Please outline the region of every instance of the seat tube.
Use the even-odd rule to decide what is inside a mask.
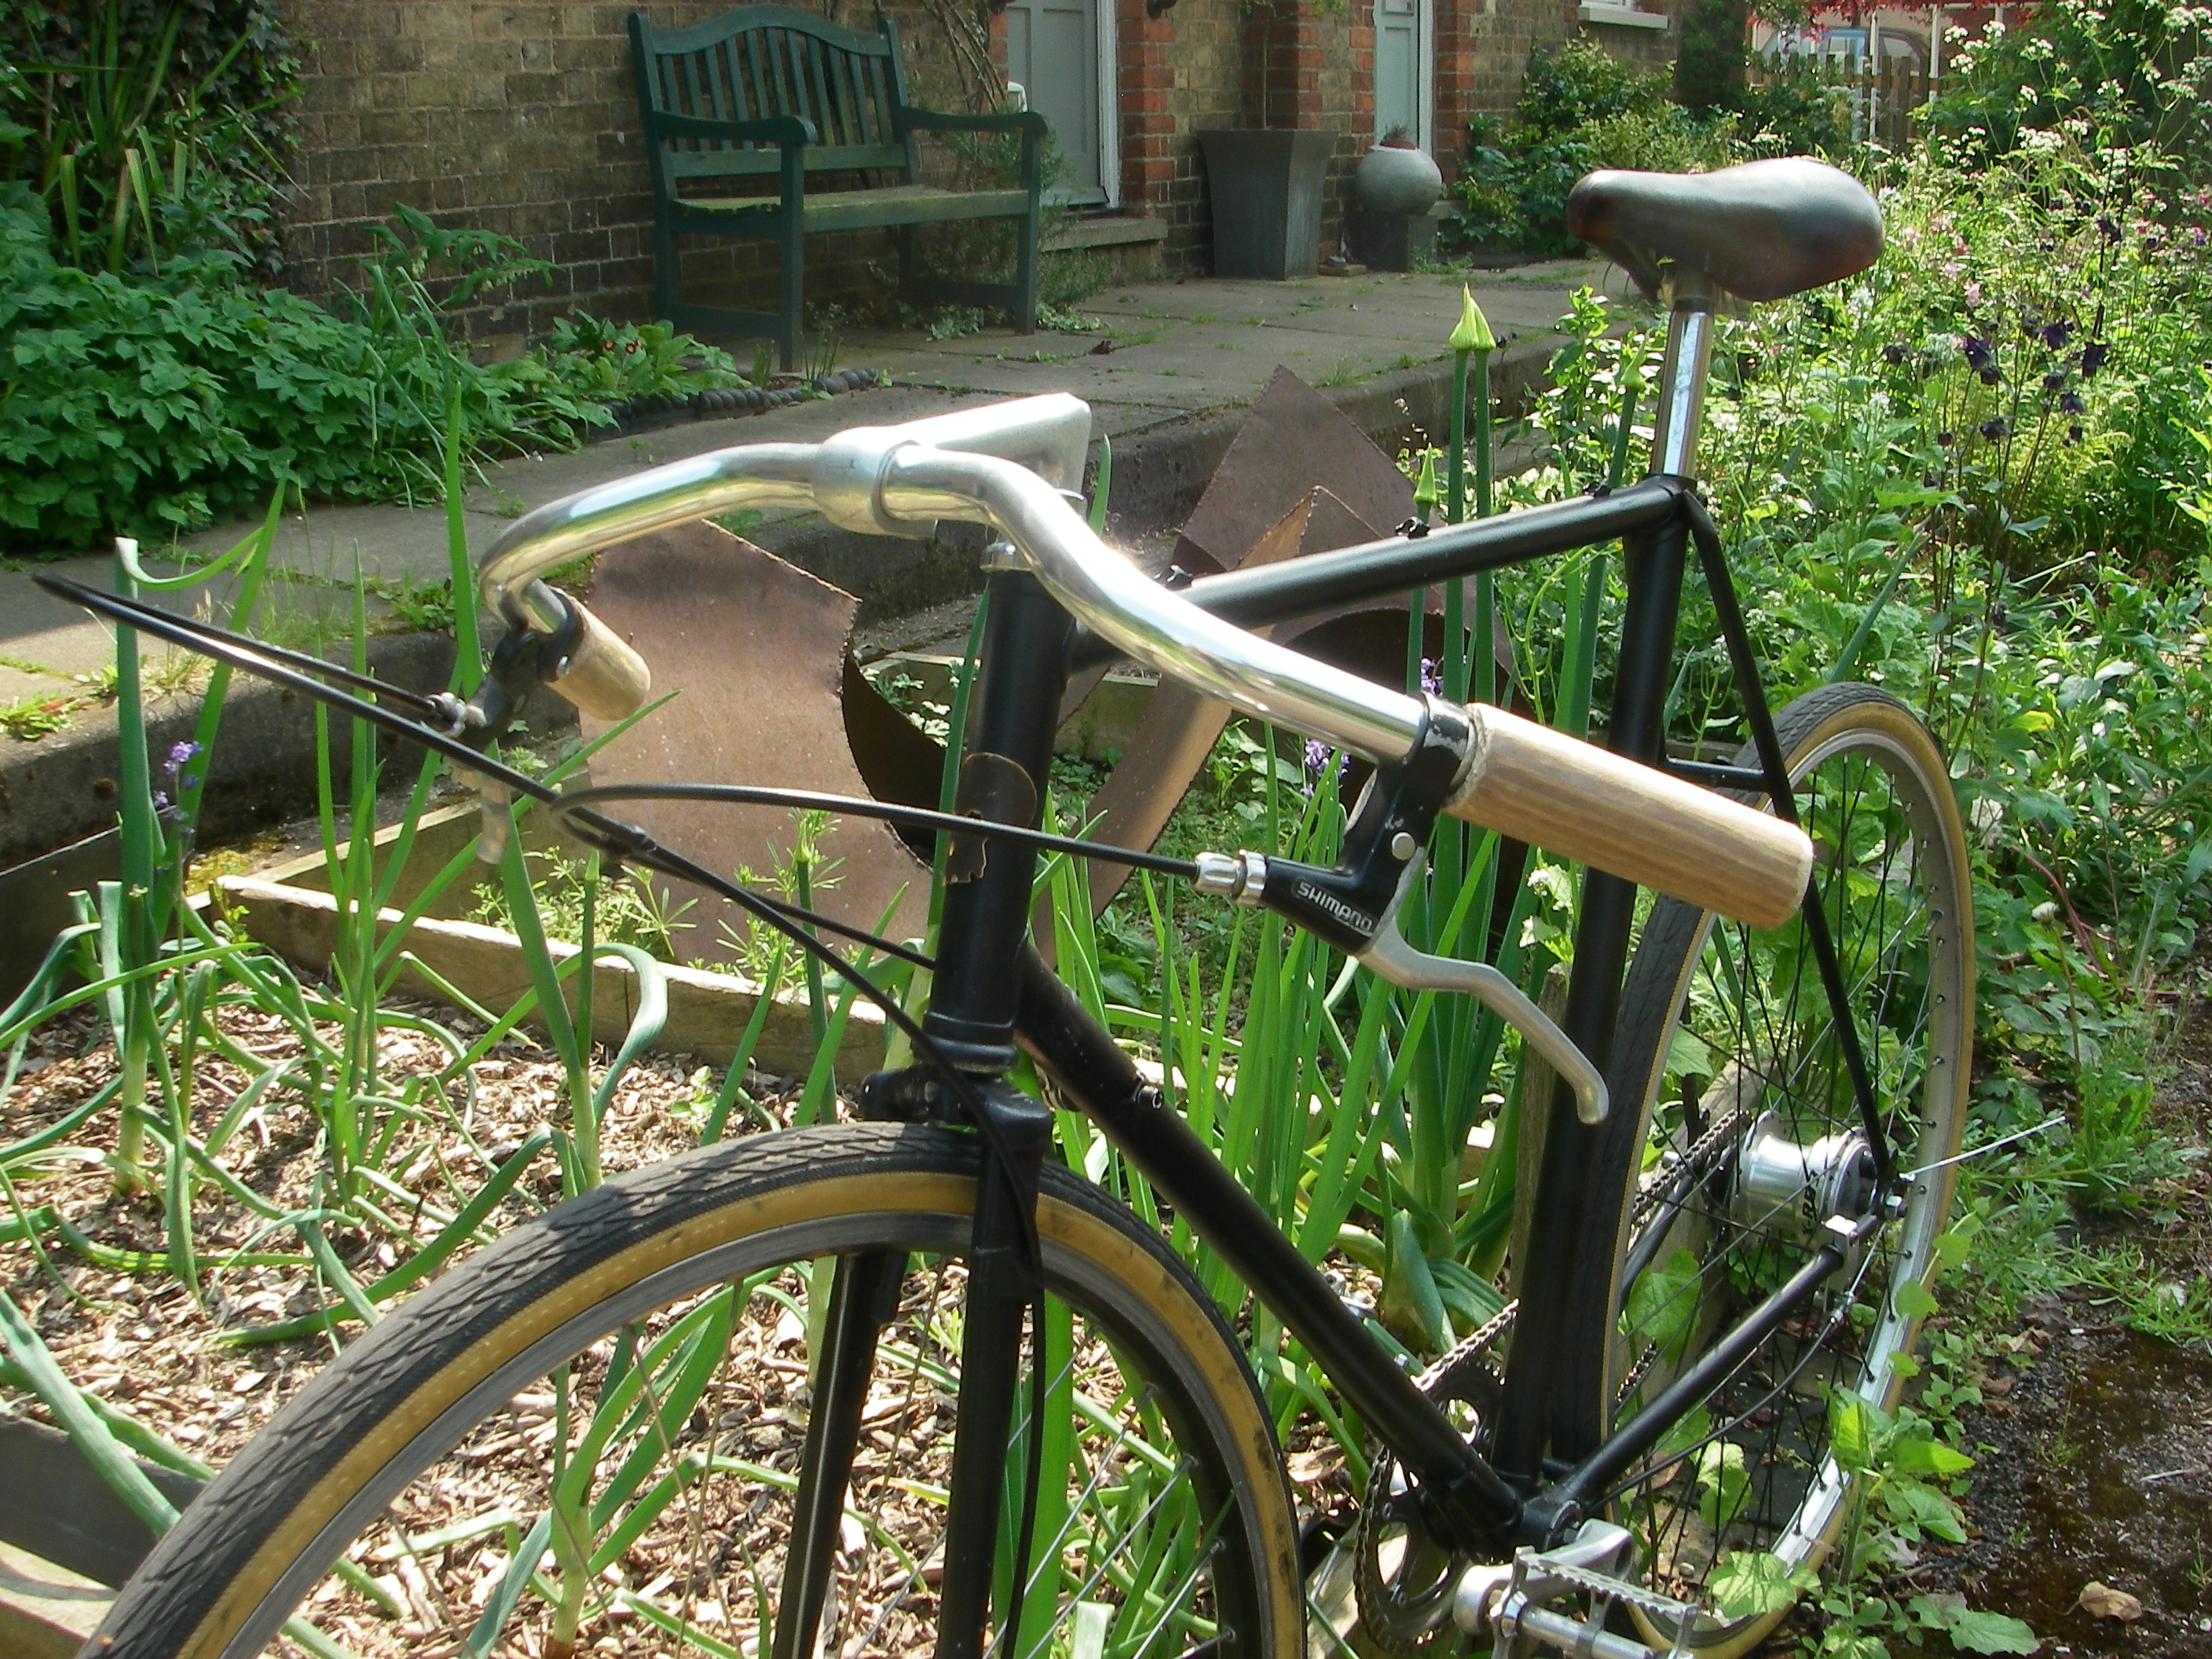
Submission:
[[[1593,1449],[1604,1427],[1590,1413],[1605,1358],[1566,1351],[1563,1310],[1581,1273],[1608,1271],[1609,1264],[1580,1260],[1593,1207],[1614,1201],[1592,1189],[1603,1137],[1613,1125],[1582,1123],[1571,1090],[1557,1085],[1548,1115],[1520,1297],[1528,1315],[1516,1322],[1492,1459],[1500,1474],[1526,1491],[1539,1483],[1546,1455],[1573,1461]],[[1665,708],[1688,541],[1687,522],[1679,514],[1655,528],[1623,538],[1627,592],[1607,746],[1640,762],[1656,762],[1663,752]],[[1562,1030],[1601,1071],[1608,1068],[1635,909],[1636,884],[1592,869],[1585,874]],[[1616,1096],[1614,1113],[1633,1113],[1640,1103]]]
[[[1660,399],[1649,471],[1650,475],[1693,478],[1717,307],[1723,298],[1707,280],[1693,273],[1675,272],[1668,277],[1664,292],[1669,304],[1668,331],[1659,389]]]

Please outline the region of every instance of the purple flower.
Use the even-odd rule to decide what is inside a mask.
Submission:
[[[2081,415],[2086,411],[2085,403],[2077,392],[2065,392],[2058,399],[2057,406],[2060,410],[2069,415]]]
[[[170,747],[166,763],[166,769],[173,775],[201,752],[200,745],[194,742],[180,741]]]
[[[2083,441],[2083,427],[2078,422],[2069,425],[2067,434],[2067,440],[2069,443],[2077,444]]]
[[[2092,376],[2104,366],[2109,356],[2109,344],[2102,341],[2092,341],[2083,347],[2081,357],[2081,372],[2085,378]]]
[[[2212,236],[2208,234],[2207,228],[2201,225],[2189,227],[2187,234],[2191,246],[2197,247],[2204,247]]]
[[[1948,447],[1955,442],[1955,434],[1948,430],[1940,430],[1936,434],[1936,441],[1939,446]]]
[[[2038,332],[2044,344],[2052,349],[2063,349],[2070,337],[2071,325],[2064,321],[2055,321],[2043,325]]]
[[[1984,338],[1971,335],[1960,337],[1960,348],[1970,366],[1978,370],[1991,363],[1992,356],[1990,343]]]
[[[1905,345],[1893,342],[1882,346],[1881,354],[1885,361],[1892,366],[1900,365],[1905,362],[1907,353]]]
[[[2121,229],[2116,221],[2109,216],[2100,216],[2097,222],[2098,228],[2108,245],[2116,244],[2120,240]]]
[[[151,797],[151,805],[157,812],[166,811],[171,803],[164,792],[155,791]]]
[[[1978,429],[1982,438],[1992,441],[1996,441],[2008,436],[2011,429],[2008,422],[2003,416],[1994,416],[1981,423]]]
[[[2056,370],[2046,374],[2043,378],[2043,387],[2046,393],[2057,393],[2064,389],[2069,377],[2064,370]]]
[[[1425,657],[1420,661],[1419,681],[1420,688],[1424,692],[1434,695],[1442,694],[1443,684],[1436,659]]]
[[[1996,386],[2002,382],[2002,372],[1993,362],[1981,367],[1978,371],[1978,377],[1982,383],[1988,386]]]
[[[1344,762],[1342,754],[1334,753],[1328,744],[1318,739],[1308,738],[1304,745],[1304,764],[1310,781],[1304,786],[1303,793],[1310,797],[1317,781],[1333,780],[1342,772]]]

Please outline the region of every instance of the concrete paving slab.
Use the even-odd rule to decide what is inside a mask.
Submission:
[[[847,336],[841,362],[890,370],[892,386],[797,404],[751,416],[683,423],[559,453],[495,463],[465,497],[463,523],[472,557],[523,513],[574,490],[668,461],[747,442],[811,441],[854,424],[890,424],[984,400],[1066,390],[1092,401],[1097,430],[1157,449],[1187,426],[1194,446],[1185,470],[1201,478],[1225,441],[1220,413],[1251,402],[1279,364],[1389,420],[1391,376],[1436,374],[1463,280],[1471,282],[1503,342],[1549,331],[1572,288],[1589,282],[1619,295],[1631,291],[1621,273],[1589,260],[1559,260],[1468,276],[1379,273],[1279,283],[1203,278],[1111,286],[1073,308],[1102,325],[1098,333],[1017,335],[999,326],[954,341],[867,329]],[[450,562],[443,509],[383,505],[313,507],[281,520],[273,562],[289,579],[268,587],[259,624],[289,644],[349,629],[356,564],[386,593],[446,580]],[[961,562],[957,555],[912,544],[830,548],[811,515],[778,513],[749,533],[832,580],[884,587],[875,605],[925,606],[942,599],[931,570]],[[100,672],[112,659],[106,630],[36,588],[21,569],[0,572],[0,656],[48,671],[56,684]],[[182,550],[199,558],[226,550],[254,526],[233,523],[184,538]],[[1170,526],[1130,520],[1121,498],[1142,471],[1133,451],[1129,478],[1116,476],[1116,528],[1138,539]],[[45,566],[105,586],[112,564],[102,553]],[[0,664],[0,697],[45,681],[31,670]],[[160,600],[181,608],[202,603],[196,590]],[[392,608],[381,598],[372,605],[382,619]]]

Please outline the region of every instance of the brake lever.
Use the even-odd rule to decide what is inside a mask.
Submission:
[[[1603,1121],[1610,1106],[1604,1078],[1561,1028],[1502,972],[1490,964],[1425,953],[1411,945],[1398,927],[1397,915],[1404,899],[1425,865],[1425,855],[1410,860],[1381,925],[1356,958],[1380,977],[1404,988],[1468,994],[1495,1012],[1551,1064],[1574,1091],[1578,1119],[1587,1125]]]

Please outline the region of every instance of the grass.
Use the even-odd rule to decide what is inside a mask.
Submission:
[[[0,706],[0,732],[18,742],[32,743],[67,726],[74,701],[67,697],[30,695]]]

